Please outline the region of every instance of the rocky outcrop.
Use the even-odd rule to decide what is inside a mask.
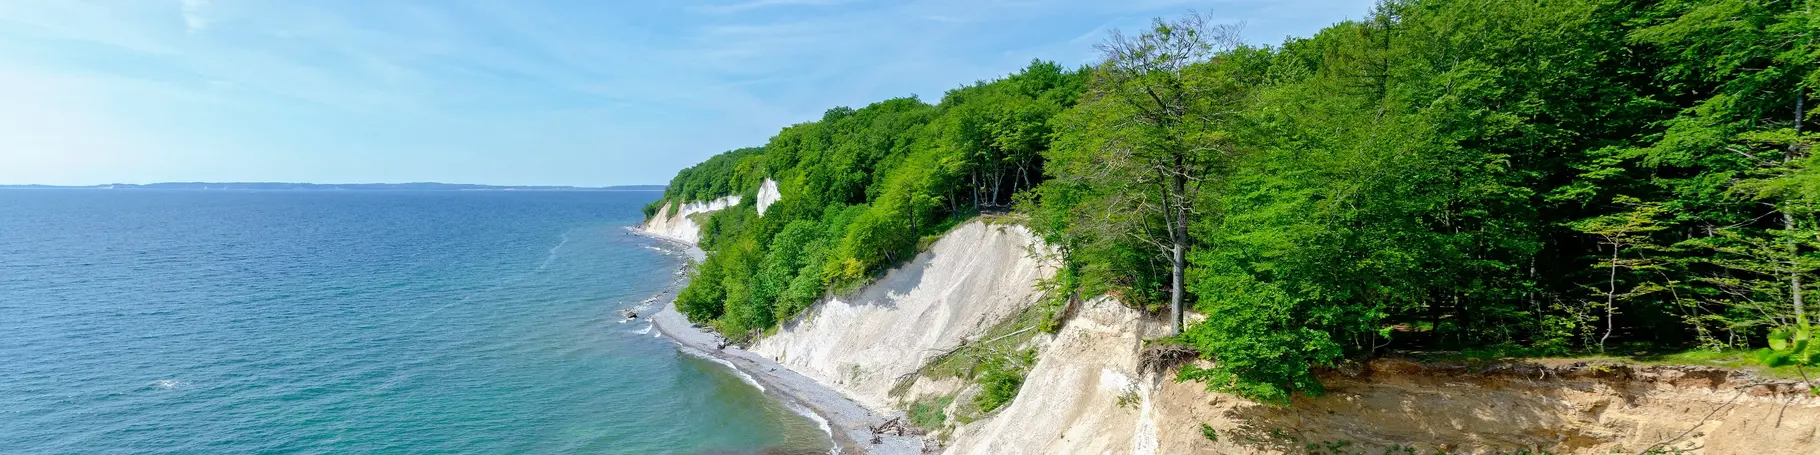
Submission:
[[[640,227],[643,232],[655,236],[692,245],[696,244],[700,238],[700,227],[696,216],[733,207],[739,204],[741,197],[736,194],[712,200],[677,205],[674,201],[665,201],[655,215]]]

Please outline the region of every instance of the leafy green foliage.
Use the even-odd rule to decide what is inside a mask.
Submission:
[[[1013,400],[1020,390],[1029,371],[1036,361],[1035,350],[1024,350],[990,357],[982,364],[982,372],[978,378],[982,389],[974,399],[981,412],[990,412]]]
[[[699,164],[680,170],[666,188],[663,197],[647,205],[644,209],[645,218],[653,217],[664,204],[675,204],[712,199],[727,195],[738,194],[748,188],[755,190],[764,175],[762,148],[746,148],[719,154]]]
[[[703,219],[703,247],[711,253],[680,298],[683,311],[737,339],[787,320],[830,291],[847,290],[918,254],[932,236],[962,219],[1015,207],[1021,219],[1059,253],[1062,266],[1042,307],[1043,331],[1060,330],[1070,304],[1104,294],[1150,312],[1181,304],[1207,316],[1175,337],[1209,361],[1181,369],[1181,378],[1275,404],[1323,391],[1316,371],[1387,349],[1560,355],[1636,345],[1729,352],[1767,347],[1762,362],[1803,365],[1813,347],[1793,348],[1813,319],[1807,310],[1820,279],[1820,167],[1810,105],[1820,77],[1812,0],[1515,1],[1387,0],[1365,17],[1271,46],[1239,45],[1207,16],[1160,20],[1143,33],[1110,37],[1102,64],[1074,72],[1040,61],[1007,78],[958,88],[933,105],[912,98],[830,110],[820,120],[786,128],[761,148],[730,152],[678,174],[660,205],[754,192],[761,178],[776,179],[786,197],[760,217],[749,202]],[[993,369],[994,405],[1016,393],[1014,362]]]
[[[1183,368],[1181,377],[1256,399],[1285,404],[1293,394],[1322,392],[1314,370],[1386,348],[1464,349],[1499,346],[1556,354],[1600,347],[1610,340],[1724,347],[1803,318],[1799,295],[1811,292],[1817,251],[1809,133],[1799,133],[1816,55],[1801,26],[1813,17],[1803,2],[1682,1],[1640,6],[1624,2],[1411,0],[1382,2],[1367,19],[1343,23],[1273,48],[1238,48],[1176,71],[1179,77],[1221,73],[1249,94],[1245,103],[1229,103],[1237,118],[1204,123],[1224,126],[1238,154],[1199,197],[1187,280],[1196,309],[1209,317],[1180,336],[1213,363]],[[1156,261],[1134,262],[1107,241],[1119,233],[1082,229],[1083,220],[1131,216],[1093,204],[1096,199],[1142,187],[1142,177],[1121,176],[1099,181],[1070,178],[1064,166],[1080,159],[1057,154],[1031,219],[1051,241],[1065,243],[1084,277],[1143,307],[1164,287]],[[1087,113],[1088,102],[1057,118],[1090,117],[1060,130],[1057,151],[1075,150],[1067,137],[1116,134],[1094,120],[1119,118],[1117,113]],[[1152,220],[1114,228],[1153,236],[1161,222]],[[1219,93],[1227,82],[1202,81],[1201,89]]]
[[[1815,327],[1807,326],[1791,329],[1778,329],[1770,332],[1767,338],[1768,346],[1757,351],[1757,360],[1768,367],[1794,366],[1802,368],[1820,366],[1820,342],[1814,341]]]
[[[945,410],[954,402],[954,396],[950,395],[924,397],[914,402],[909,406],[907,414],[911,424],[918,428],[927,429],[935,429],[940,428],[947,423],[948,417]]]
[[[709,253],[678,303],[691,320],[708,323],[731,339],[743,339],[796,316],[828,292],[849,289],[914,256],[924,235],[939,233],[978,213],[1010,206],[1014,194],[1034,186],[1041,179],[1041,153],[1049,146],[1049,119],[1075,102],[1087,73],[1066,70],[1052,63],[1037,61],[1021,72],[999,80],[983,82],[951,91],[938,106],[913,98],[892,99],[858,109],[830,108],[821,120],[787,127],[762,147],[725,152],[678,174],[661,200],[646,209],[647,215],[656,214],[664,205],[707,200],[729,195],[743,195],[741,205],[704,216],[699,245]],[[765,178],[776,180],[783,198],[761,216],[756,211],[756,190]]]

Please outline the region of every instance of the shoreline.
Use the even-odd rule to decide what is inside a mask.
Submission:
[[[897,415],[877,412],[862,405],[830,387],[757,354],[732,346],[721,348],[719,336],[689,322],[675,307],[675,298],[689,280],[685,277],[675,281],[674,288],[664,291],[660,296],[668,295],[658,312],[645,317],[661,335],[675,343],[685,354],[703,357],[730,367],[756,386],[765,394],[792,408],[808,414],[827,431],[835,446],[833,452],[844,454],[922,454],[923,439],[912,436],[879,436],[880,444],[872,444],[872,428],[883,424]],[[691,262],[701,262],[706,254],[693,245],[669,237],[646,232],[633,226],[631,232],[678,246]]]

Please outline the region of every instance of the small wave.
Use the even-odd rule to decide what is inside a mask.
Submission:
[[[152,386],[160,389],[167,390],[178,388],[187,385],[186,382],[175,379],[163,379],[152,382]]]
[[[786,400],[784,403],[786,408],[815,422],[821,430],[829,436],[831,441],[833,438],[833,431],[829,422],[826,418],[791,400]],[[828,453],[836,455],[840,454],[840,449],[837,443]]]
[[[686,354],[690,355],[724,365],[731,370],[743,381],[753,386],[763,392],[768,390],[753,377],[737,367],[731,362],[721,358],[716,357],[692,348],[679,346],[680,350]]]
[[[570,236],[568,232],[564,232],[561,236],[560,242],[555,246],[548,250],[547,256],[535,270],[541,271],[545,269],[556,259],[558,251],[570,241]]]
[[[635,333],[643,335],[643,334],[647,334],[652,333],[653,325],[648,325],[645,328],[635,332]]]

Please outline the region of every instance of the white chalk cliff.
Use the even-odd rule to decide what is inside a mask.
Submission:
[[[782,196],[779,190],[777,182],[768,178],[762,182],[757,195],[756,206],[758,214],[762,217],[770,206],[781,200]]]
[[[693,245],[700,241],[700,227],[697,215],[702,215],[736,206],[743,200],[740,195],[730,195],[707,201],[700,201],[683,204],[672,213],[672,208],[677,206],[676,201],[665,201],[657,213],[640,227],[643,232],[656,236]],[[756,203],[758,212],[761,217],[769,207],[782,199],[777,182],[768,178],[763,180],[758,192]]]
[[[721,210],[738,205],[741,199],[737,194],[712,200],[683,204],[672,213],[672,208],[678,205],[672,201],[666,201],[655,215],[640,228],[643,232],[656,236],[693,245],[700,241],[700,227],[695,216]]]
[[[959,226],[936,242],[929,250],[852,295],[827,298],[796,320],[785,322],[775,334],[758,340],[750,350],[834,387],[867,406],[878,409],[891,407],[889,393],[897,378],[914,372],[936,355],[969,338],[976,338],[993,325],[1036,303],[1039,296],[1038,281],[1052,276],[1056,269],[1030,255],[1030,248],[1044,248],[1024,226],[994,225],[976,221]]]

